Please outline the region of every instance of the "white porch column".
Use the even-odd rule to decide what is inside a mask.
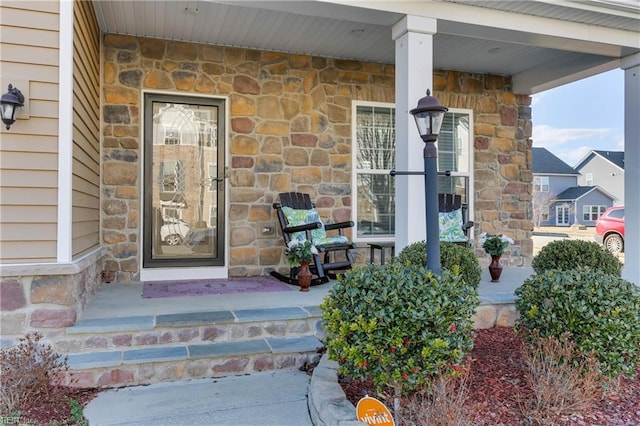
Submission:
[[[623,278],[640,286],[640,118],[640,53],[622,59],[621,67],[625,72],[625,93],[624,97],[625,101],[624,125],[625,131],[624,161],[625,179],[625,265],[623,269]]]
[[[392,35],[395,45],[396,74],[395,79],[396,109],[396,171],[424,171],[423,156],[423,143],[417,130],[415,122],[409,111],[417,106],[418,100],[426,94],[427,89],[433,90],[433,36],[436,32],[437,23],[435,19],[408,15],[393,26]],[[408,244],[426,239],[425,197],[424,176],[396,176],[395,249],[397,254]]]

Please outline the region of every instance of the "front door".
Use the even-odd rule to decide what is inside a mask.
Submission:
[[[559,226],[568,226],[570,225],[570,221],[569,217],[570,213],[570,208],[567,206],[557,206],[556,209],[556,225]]]
[[[189,267],[194,266],[223,266],[225,257],[224,207],[225,203],[225,174],[224,143],[225,139],[224,100],[194,97],[153,94],[146,94],[144,105],[144,192],[143,268]]]

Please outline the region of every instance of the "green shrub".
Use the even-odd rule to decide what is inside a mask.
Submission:
[[[395,260],[384,265],[367,265],[355,268],[341,276],[321,305],[327,333],[327,345],[329,358],[339,362],[339,372],[353,378],[363,379],[370,376],[379,390],[392,388],[397,396],[407,393],[427,383],[442,372],[457,370],[463,356],[471,350],[473,345],[472,317],[479,302],[477,289],[446,270],[438,277],[422,266],[402,263]]]
[[[531,276],[516,291],[516,306],[521,315],[517,323],[527,329],[539,333],[540,337],[554,337],[559,338],[566,332],[573,341],[579,353],[586,358],[592,351],[604,375],[615,378],[620,373],[634,376],[636,367],[640,362],[640,289],[633,284],[620,278],[595,269],[584,269],[571,271],[554,270]]]
[[[469,283],[474,286],[478,287],[481,277],[481,268],[478,260],[473,251],[468,248],[449,242],[440,242],[441,260],[441,268],[461,276]],[[409,262],[416,265],[425,265],[427,260],[426,247],[425,240],[413,243],[407,246],[399,253],[398,258],[403,263]]]
[[[534,258],[532,262],[532,266],[535,272],[539,274],[545,271],[554,269],[563,270],[569,270],[587,268],[593,268],[598,269],[606,273],[620,277],[622,265],[620,261],[610,252],[594,241],[574,240],[567,239],[553,241],[543,247],[539,253]]]

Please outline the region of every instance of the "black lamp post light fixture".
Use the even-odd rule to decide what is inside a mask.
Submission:
[[[414,117],[419,133],[425,145],[423,150],[425,189],[426,233],[427,269],[436,274],[440,274],[441,270],[439,236],[438,200],[438,192],[437,149],[436,144],[445,113],[448,109],[440,104],[438,99],[430,95],[430,90],[426,91],[426,96],[420,99],[416,108],[409,111]]]
[[[3,94],[0,99],[0,112],[3,123],[6,125],[6,129],[9,130],[11,125],[15,122],[17,116],[20,108],[24,106],[24,97],[20,90],[9,84],[8,87],[8,92]]]

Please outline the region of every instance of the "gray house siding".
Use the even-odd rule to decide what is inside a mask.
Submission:
[[[558,198],[556,197],[568,188],[577,186],[577,176],[573,175],[569,176],[557,176],[549,175],[549,190],[548,197],[553,198]],[[556,204],[555,202],[550,205],[548,219],[540,222],[540,226],[556,226]]]
[[[607,196],[603,193],[597,190],[594,190],[577,200],[577,217],[579,225],[590,226],[595,226],[595,220],[589,220],[584,218],[583,213],[583,207],[588,205],[593,206],[604,206],[608,208],[612,206],[612,200]]]
[[[575,188],[569,188],[565,193],[586,191],[583,195],[576,197],[570,196],[565,198],[562,193],[550,209],[550,217],[554,225],[563,226],[579,225],[586,226],[595,226],[595,219],[591,219],[591,216],[585,218],[584,209],[585,206],[600,206],[604,208],[612,207],[612,201],[609,195],[603,192],[597,187],[577,187]],[[557,223],[559,209],[569,209],[568,223]]]
[[[549,176],[549,191],[556,197],[568,188],[577,186],[578,185],[576,176]]]
[[[581,174],[578,180],[579,185],[583,186],[590,185],[597,185],[605,190],[615,197],[614,205],[624,205],[624,170],[602,156],[592,153],[581,164],[575,167]],[[587,174],[592,173],[593,179],[593,183],[587,183]]]
[[[569,166],[546,149],[533,147],[534,197],[534,215],[538,218],[543,218],[544,206],[548,206],[548,215],[546,220],[539,220],[539,226],[569,226],[573,225],[594,226],[598,216],[603,213],[605,208],[612,206],[623,189],[623,182],[613,183],[617,188],[615,195],[604,187],[605,182],[616,182],[615,179],[623,179],[623,153],[604,151],[592,151],[580,161],[575,168]],[[548,177],[549,192],[537,191],[535,186],[536,178],[546,177]],[[585,169],[593,172],[593,182],[587,182]],[[585,215],[585,206],[590,207]]]

